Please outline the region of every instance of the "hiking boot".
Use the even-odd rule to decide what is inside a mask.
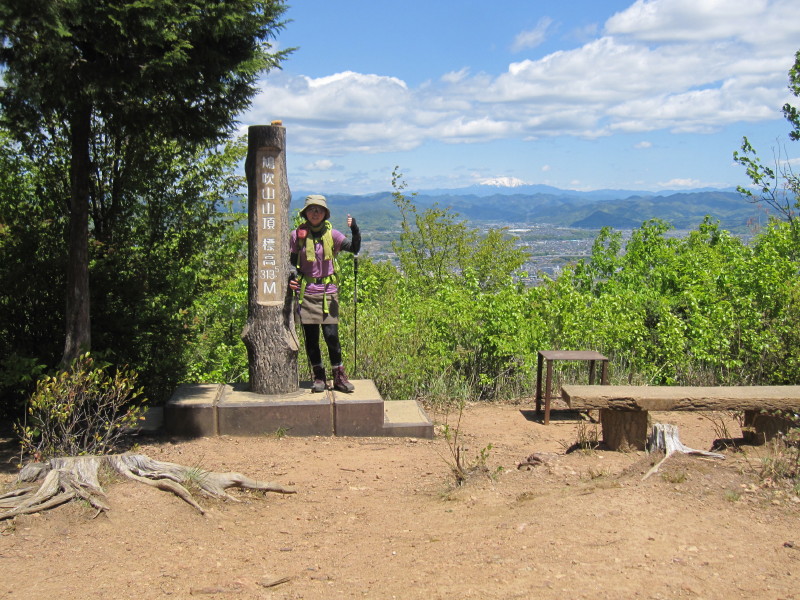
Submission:
[[[347,393],[351,393],[355,389],[353,385],[348,379],[345,373],[343,366],[333,367],[334,382],[333,386],[335,390]]]
[[[321,365],[316,365],[312,367],[314,376],[314,381],[311,388],[311,391],[317,393],[323,392],[326,390],[327,386],[325,370]]]

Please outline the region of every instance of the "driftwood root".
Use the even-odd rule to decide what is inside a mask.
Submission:
[[[204,510],[195,500],[185,485],[196,487],[204,496],[238,501],[226,491],[233,487],[292,495],[295,491],[272,482],[257,481],[235,472],[219,473],[172,463],[154,460],[142,454],[122,454],[120,455],[64,457],[52,459],[44,463],[30,463],[22,468],[18,476],[18,483],[41,483],[18,488],[0,495],[0,509],[8,509],[0,513],[0,520],[10,519],[19,515],[40,512],[77,499],[84,500],[100,513],[110,510],[105,493],[100,484],[98,472],[104,466],[124,477],[175,494],[204,515]]]

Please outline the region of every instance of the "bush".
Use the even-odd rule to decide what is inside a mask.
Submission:
[[[41,378],[30,398],[27,413],[27,422],[17,425],[23,451],[40,461],[55,456],[71,456],[87,454],[106,454],[116,449],[125,428],[135,425],[140,418],[145,399],[141,397],[141,390],[136,388],[136,373],[125,368],[118,368],[110,374],[106,365],[96,365],[95,360],[87,353],[76,359],[69,370]]]

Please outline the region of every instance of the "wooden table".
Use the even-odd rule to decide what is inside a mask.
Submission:
[[[552,397],[552,390],[553,361],[559,360],[566,361],[585,361],[589,363],[589,385],[594,384],[596,367],[596,362],[601,362],[601,384],[608,385],[608,375],[607,370],[608,358],[595,351],[539,351],[537,363],[536,412],[537,416],[541,414],[541,406],[543,398],[545,403],[544,424],[549,424],[550,418],[550,405]],[[542,392],[542,382],[543,366],[546,361],[546,375],[544,396]]]

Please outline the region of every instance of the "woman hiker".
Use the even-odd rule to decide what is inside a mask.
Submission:
[[[342,250],[355,254],[359,252],[361,241],[360,231],[354,218],[348,215],[347,224],[351,231],[351,241],[337,230],[333,229],[329,221],[330,215],[325,196],[320,195],[309,195],[300,214],[306,221],[292,233],[290,240],[290,259],[298,274],[290,278],[289,285],[298,294],[299,316],[304,333],[305,349],[313,370],[314,381],[311,391],[320,393],[326,389],[327,381],[319,344],[320,325],[326,343],[333,372],[333,389],[348,393],[355,389],[344,372],[338,329],[339,303],[334,258]]]

